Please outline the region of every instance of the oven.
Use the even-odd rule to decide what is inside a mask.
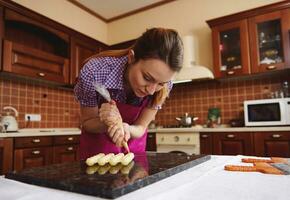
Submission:
[[[196,154],[196,155],[200,154],[200,144],[199,133],[197,132],[168,132],[157,132],[156,134],[156,138],[157,152],[171,152],[192,154]]]

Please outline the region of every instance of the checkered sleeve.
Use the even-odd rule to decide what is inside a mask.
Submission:
[[[93,86],[93,82],[96,81],[102,84],[106,76],[106,72],[103,70],[104,68],[103,64],[100,59],[92,59],[85,64],[80,73],[77,83],[74,88],[74,93],[76,98],[79,102],[81,106],[86,107],[93,107],[98,106],[98,104],[101,98],[100,96],[95,90]]]

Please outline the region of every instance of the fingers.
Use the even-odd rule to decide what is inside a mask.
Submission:
[[[110,126],[108,129],[108,134],[109,136],[116,145],[120,147],[122,146],[122,142],[124,139],[124,133],[122,128],[123,127],[119,125],[121,124],[117,124]]]

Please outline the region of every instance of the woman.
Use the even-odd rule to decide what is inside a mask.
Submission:
[[[153,120],[157,112],[160,108],[172,87],[171,80],[175,73],[181,69],[183,60],[183,47],[181,39],[176,31],[171,29],[157,28],[153,28],[148,30],[139,37],[133,47],[125,50],[105,51],[88,59],[81,71],[79,78],[74,90],[76,97],[80,103],[81,109],[82,132],[80,142],[80,157],[84,159],[100,152],[107,153],[111,152],[116,153],[124,151],[122,145],[124,141],[128,142],[131,153],[141,153],[145,151],[146,144],[147,128],[148,124]],[[96,92],[93,86],[94,81],[101,84],[109,90],[111,97],[116,103],[108,103]]]

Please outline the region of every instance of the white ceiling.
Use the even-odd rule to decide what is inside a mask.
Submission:
[[[160,2],[165,0],[73,0],[81,4],[85,7],[89,9],[107,20],[127,13],[147,6]]]

